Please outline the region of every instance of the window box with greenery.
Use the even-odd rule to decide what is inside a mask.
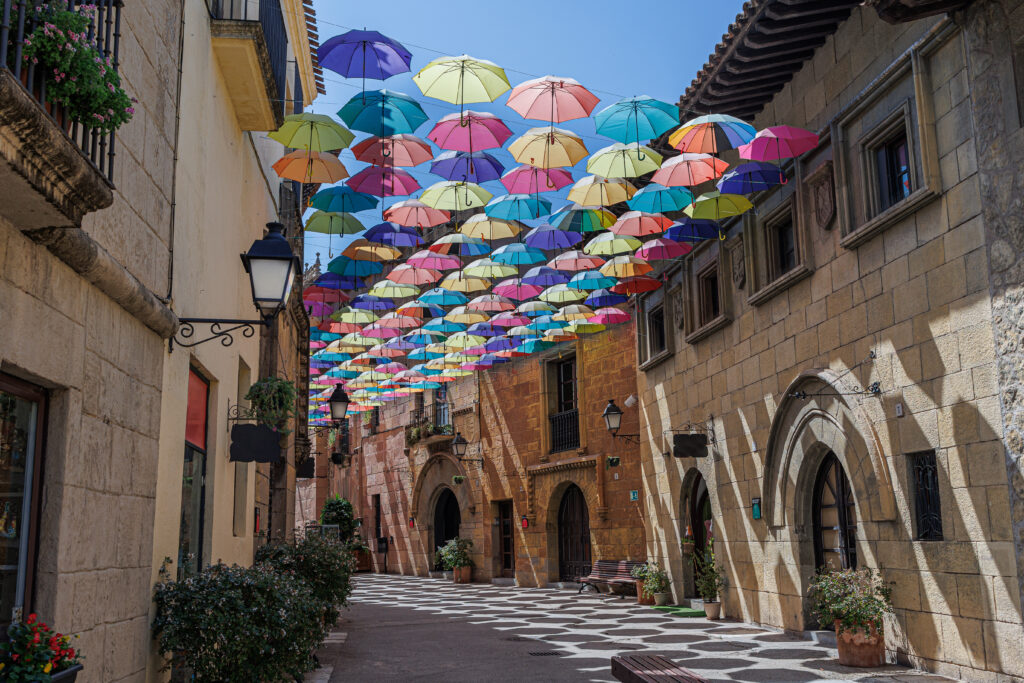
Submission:
[[[837,571],[822,570],[811,579],[809,597],[812,602],[812,613],[822,627],[832,623],[836,631],[839,663],[846,666],[861,667],[877,667],[885,664],[885,653],[884,620],[887,614],[893,613],[891,598],[891,587],[883,582],[878,574],[870,569]]]
[[[7,632],[8,641],[0,643],[0,680],[16,683],[49,681],[63,683],[72,683],[83,668],[76,650],[71,644],[71,637],[54,631],[46,624],[40,621],[36,614],[30,614],[24,622],[15,622],[10,625]]]
[[[721,618],[721,603],[719,599],[721,592],[725,587],[725,577],[717,563],[712,546],[714,540],[708,539],[708,546],[704,551],[693,556],[696,590],[703,600],[705,613],[708,620],[716,620]]]
[[[457,537],[448,541],[445,545],[440,547],[438,551],[440,562],[446,571],[452,571],[454,583],[470,583],[474,564],[470,556],[469,551],[473,544],[472,540]]]
[[[660,567],[658,563],[649,559],[645,564],[635,566],[631,571],[631,576],[637,580],[637,596],[639,604],[665,606],[671,600],[670,583],[667,572]]]

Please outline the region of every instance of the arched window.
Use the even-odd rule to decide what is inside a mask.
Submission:
[[[818,568],[827,568],[831,570],[855,569],[857,565],[856,546],[856,511],[854,499],[847,476],[834,453],[829,452],[820,466],[813,493],[813,509],[815,563]]]

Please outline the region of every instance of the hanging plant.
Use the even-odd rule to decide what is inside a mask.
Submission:
[[[463,483],[465,481],[466,477],[462,475],[454,475],[452,479],[453,484],[455,485],[459,485]]]
[[[292,431],[286,427],[294,413],[297,396],[294,385],[289,381],[275,377],[268,377],[260,380],[252,385],[244,397],[250,404],[250,411],[257,422],[285,435]]]

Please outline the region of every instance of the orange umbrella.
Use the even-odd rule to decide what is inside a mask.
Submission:
[[[303,183],[335,183],[349,176],[348,171],[337,157],[329,153],[305,150],[297,150],[285,155],[271,166],[279,177]]]

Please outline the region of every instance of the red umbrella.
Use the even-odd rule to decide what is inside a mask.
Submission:
[[[693,249],[692,244],[688,243],[684,244],[671,240],[662,238],[658,238],[649,241],[639,248],[635,253],[636,257],[649,261],[654,260],[666,260],[676,258],[687,254]]]
[[[324,304],[341,304],[346,303],[350,300],[349,296],[339,290],[316,286],[310,286],[303,290],[303,302],[316,302]]]
[[[817,147],[819,140],[818,135],[806,130],[789,126],[773,126],[758,132],[752,141],[738,148],[741,158],[759,161],[772,161],[796,157]]]
[[[396,168],[376,166],[371,166],[364,169],[349,179],[346,184],[353,190],[377,196],[394,196],[407,195],[420,189],[420,184],[407,172]]]
[[[547,263],[548,266],[557,270],[573,272],[598,268],[605,264],[605,259],[598,256],[591,255],[579,250],[570,250],[560,254]]]
[[[618,294],[629,295],[653,291],[661,287],[662,283],[658,280],[647,276],[636,276],[634,277],[624,278],[611,288],[611,291]]]
[[[408,227],[415,227],[419,228],[432,227],[448,222],[451,217],[450,212],[432,208],[415,199],[410,199],[395,203],[383,212],[384,220]]]
[[[432,149],[428,142],[414,135],[408,134],[396,134],[385,137],[374,136],[360,142],[352,148],[357,160],[379,166],[416,166],[433,158]]]

